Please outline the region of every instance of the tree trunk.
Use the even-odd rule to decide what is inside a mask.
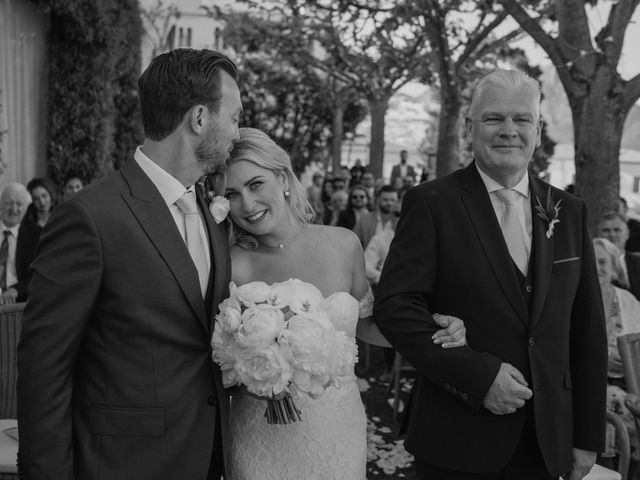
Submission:
[[[576,176],[575,180],[576,194],[584,199],[589,209],[593,235],[597,234],[596,228],[603,213],[617,209],[619,193],[619,155],[624,121],[628,112],[620,106],[620,97],[612,94],[616,80],[605,66],[601,66],[591,82],[589,93],[572,105],[575,137],[575,158]]]
[[[384,138],[385,130],[385,116],[388,106],[388,98],[381,99],[375,99],[369,98],[369,108],[371,117],[370,148],[369,169],[373,174],[375,178],[381,178],[383,173],[383,169],[385,142]]]
[[[336,95],[336,99],[333,104],[332,137],[331,153],[332,161],[332,170],[335,174],[340,172],[341,162],[341,152],[343,136],[343,126],[344,106],[340,95]]]
[[[436,158],[436,178],[443,177],[456,170],[460,167],[459,145],[460,133],[460,118],[461,104],[459,92],[454,88],[448,87],[442,87],[440,96],[441,98],[441,106],[440,115],[438,123],[438,138]]]

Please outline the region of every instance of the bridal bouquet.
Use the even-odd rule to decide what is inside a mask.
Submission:
[[[357,360],[357,349],[354,339],[335,329],[331,321],[329,303],[314,285],[294,279],[270,285],[263,282],[252,282],[238,287],[231,281],[230,296],[220,304],[212,339],[213,359],[221,368],[224,387],[237,385],[244,386],[248,392],[267,400],[266,418],[269,424],[287,424],[300,420],[300,413],[293,401],[291,393],[303,393],[313,397],[319,396],[331,385],[338,387],[344,379],[352,377],[354,366]]]

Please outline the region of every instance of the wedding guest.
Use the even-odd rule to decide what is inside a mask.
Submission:
[[[31,201],[28,191],[21,183],[8,183],[0,195],[0,216],[2,231],[2,238],[0,242],[0,305],[26,301],[27,297],[27,288],[31,276],[30,267],[35,255],[36,246],[40,237],[41,227],[35,224],[23,220],[27,207]]]
[[[375,178],[372,172],[365,170],[362,175],[361,180],[361,184],[367,191],[370,200],[370,204],[369,206],[370,210],[374,208],[373,202],[374,204],[376,194],[375,187]]]
[[[629,236],[624,249],[629,252],[640,252],[640,220],[628,217],[628,205],[626,199],[623,197],[619,197],[618,212],[626,219],[629,232]]]
[[[72,173],[67,176],[64,182],[63,191],[63,200],[67,200],[84,187],[84,181],[77,175]]]
[[[307,198],[311,205],[313,209],[315,214],[315,218],[322,217],[324,209],[322,195],[323,193],[324,177],[321,172],[315,172],[312,177],[312,183],[307,189]]]
[[[337,226],[339,219],[340,215],[347,207],[348,202],[349,198],[347,192],[343,190],[337,190],[339,191],[334,191],[331,197],[329,208],[325,210],[324,221],[324,225]]]
[[[228,57],[213,51],[180,48],[155,57],[138,80],[138,94],[145,139],[121,169],[70,197],[54,209],[38,247],[18,349],[18,385],[19,462],[23,480],[99,479],[146,480],[170,479],[209,480],[228,478],[224,466],[230,394],[223,388],[220,369],[211,361],[212,321],[222,300],[228,296],[231,276],[227,229],[212,218],[206,194],[197,182],[204,176],[223,170],[234,141],[239,138],[238,123],[242,109],[236,67]]]
[[[48,219],[55,203],[53,190],[45,179],[36,177],[31,180],[27,185],[27,189],[31,197],[32,202],[27,209],[25,216],[25,220],[37,225],[43,227]]]
[[[475,480],[479,478],[509,480],[579,480],[589,472],[604,444],[606,405],[607,350],[604,312],[585,202],[528,174],[528,166],[541,139],[540,84],[522,72],[497,69],[481,78],[474,87],[464,125],[475,159],[468,167],[410,189],[403,200],[402,211],[375,295],[374,318],[384,336],[416,370],[416,379],[404,422],[407,429],[405,448],[414,456],[418,479]],[[467,347],[442,351],[432,347],[431,340],[437,327],[430,317],[434,311],[461,317],[469,331]],[[533,208],[540,200],[543,213]]]
[[[337,176],[339,177],[334,177],[332,180],[332,190],[333,192],[340,191],[345,191],[347,187],[348,183],[348,179],[346,177],[342,176]]]
[[[615,245],[619,250],[621,271],[616,280],[616,285],[628,290],[638,299],[640,299],[640,253],[626,251],[625,248],[629,235],[629,229],[625,218],[619,212],[608,212],[603,215],[599,224],[599,236],[605,238]]]
[[[370,201],[366,188],[361,185],[355,185],[350,190],[348,202],[346,209],[340,212],[337,225],[352,230],[361,216],[369,212],[368,206]]]
[[[401,150],[400,155],[400,162],[392,167],[391,177],[389,183],[393,188],[399,189],[402,185],[404,177],[410,176],[412,180],[412,184],[415,183],[416,174],[415,170],[413,166],[407,163],[408,157],[408,150]]]
[[[361,160],[359,158],[355,160],[355,164],[351,167],[350,172],[350,177],[351,175],[349,186],[352,187],[361,183],[363,173],[367,170],[365,168],[362,164]]]
[[[377,233],[387,230],[393,230],[394,222],[393,224],[394,215],[392,209],[394,205],[398,200],[398,195],[396,190],[391,185],[385,185],[380,190],[376,202],[377,207],[374,211],[364,214],[356,224],[354,230],[365,250],[371,238]]]
[[[608,370],[607,393],[607,408],[621,416],[629,432],[632,445],[633,458],[638,460],[638,441],[634,418],[625,405],[624,400],[627,394],[624,378],[624,370],[617,343],[617,337],[624,334],[640,332],[640,302],[628,291],[614,286],[612,282],[621,274],[619,248],[605,238],[593,238],[597,270],[603,299],[608,341]],[[614,455],[615,435],[607,430],[606,456]]]

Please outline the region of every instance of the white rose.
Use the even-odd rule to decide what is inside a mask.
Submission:
[[[281,282],[273,285],[272,286],[266,300],[266,303],[274,308],[284,309],[288,307],[291,301],[294,292],[294,288],[287,282]]]
[[[254,351],[258,351],[276,342],[277,338],[286,326],[283,312],[278,309],[273,309],[268,307],[258,306],[246,309],[240,318],[241,324],[236,337],[238,344],[247,349]]]
[[[230,202],[227,198],[220,196],[215,196],[209,206],[210,212],[214,219],[217,224],[221,223],[227,216],[230,210]]]
[[[234,339],[233,336],[219,328],[214,330],[211,341],[212,347],[212,356],[215,363],[219,365],[222,372],[223,384],[226,388],[237,384],[238,380],[234,369],[236,361],[236,357],[240,352]]]
[[[253,307],[260,303],[265,303],[269,294],[271,289],[269,285],[264,282],[257,281],[248,283],[236,288],[237,295],[240,302],[249,307]]]
[[[275,396],[283,392],[288,386],[291,379],[291,367],[282,354],[278,345],[274,344],[260,351],[251,353],[247,352],[237,360],[235,367],[235,371],[241,383],[246,386],[247,390],[255,395],[268,397]]]

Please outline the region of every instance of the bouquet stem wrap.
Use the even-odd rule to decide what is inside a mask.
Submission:
[[[293,423],[301,420],[301,411],[296,407],[290,394],[286,392],[283,397],[278,399],[274,398],[267,398],[267,407],[264,414],[268,424],[273,424],[284,425]]]

